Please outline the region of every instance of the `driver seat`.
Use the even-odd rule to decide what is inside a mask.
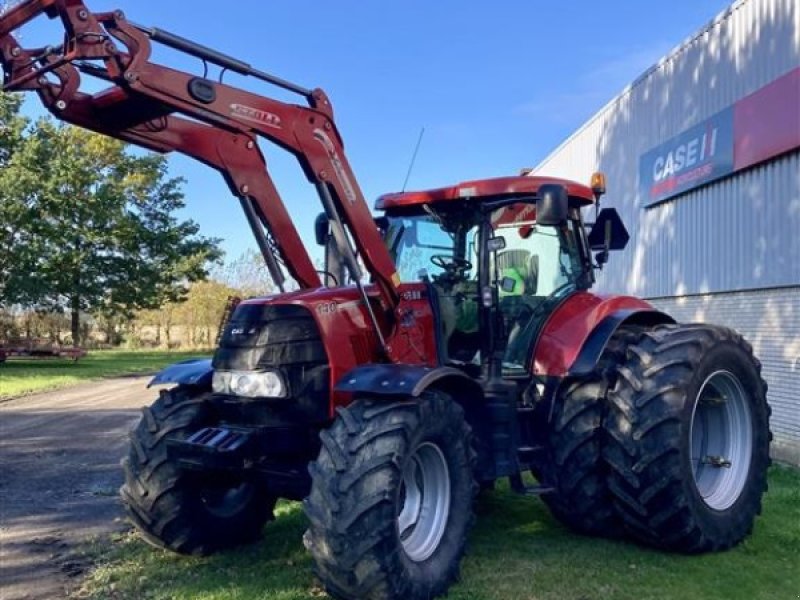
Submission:
[[[522,249],[515,249],[506,251],[498,254],[497,261],[498,272],[501,274],[508,269],[513,269],[522,277],[525,282],[527,288],[527,282],[529,275],[529,266],[531,254],[530,251]],[[538,269],[538,260],[537,262],[537,271]]]

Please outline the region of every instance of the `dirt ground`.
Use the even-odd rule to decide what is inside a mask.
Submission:
[[[93,539],[107,539],[108,533],[126,528],[117,491],[123,480],[119,462],[126,450],[128,432],[140,416],[140,407],[150,403],[157,393],[145,387],[149,377],[138,376],[93,382],[62,390],[28,396],[0,404],[0,600],[48,600],[65,597],[89,566],[81,551]]]

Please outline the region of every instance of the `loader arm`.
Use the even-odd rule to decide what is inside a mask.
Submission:
[[[273,249],[302,288],[320,287],[320,279],[273,182],[256,141],[259,135],[294,154],[309,181],[315,185],[332,224],[334,234],[354,278],[360,278],[356,250],[377,286],[383,307],[391,315],[400,303],[395,265],[385,247],[344,152],[343,143],[334,122],[331,104],[322,89],[309,90],[254,69],[242,62],[162,30],[144,28],[127,21],[122,12],[91,13],[81,0],[28,0],[0,15],[0,59],[4,74],[4,91],[36,91],[45,106],[59,119],[157,152],[181,152],[221,172],[233,194],[240,198],[251,225],[257,220],[264,239],[258,240],[272,275],[281,279],[278,266],[268,256]],[[229,70],[255,77],[303,96],[308,107],[276,100],[149,61],[153,40]],[[57,47],[23,49],[11,33],[40,15],[62,20],[65,31],[64,43]],[[109,82],[109,88],[93,95],[80,91],[81,73]],[[367,305],[376,329],[377,321]],[[270,238],[263,236],[262,224]]]

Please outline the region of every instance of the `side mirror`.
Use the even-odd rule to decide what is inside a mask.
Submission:
[[[323,212],[316,217],[314,225],[315,237],[316,243],[320,246],[326,246],[330,233],[329,217]]]
[[[588,241],[592,250],[600,250],[604,251],[615,250],[621,250],[625,248],[630,238],[629,234],[623,222],[616,209],[612,208],[605,208],[600,211],[596,220],[588,236]]]
[[[539,187],[536,203],[536,221],[538,225],[552,226],[556,226],[560,225],[566,221],[568,217],[568,195],[565,187],[557,184],[546,184]]]

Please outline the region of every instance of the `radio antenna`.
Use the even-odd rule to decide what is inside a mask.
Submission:
[[[424,125],[420,131],[412,156],[405,179],[402,188],[401,192],[405,191],[410,176],[412,172],[425,130]]]

